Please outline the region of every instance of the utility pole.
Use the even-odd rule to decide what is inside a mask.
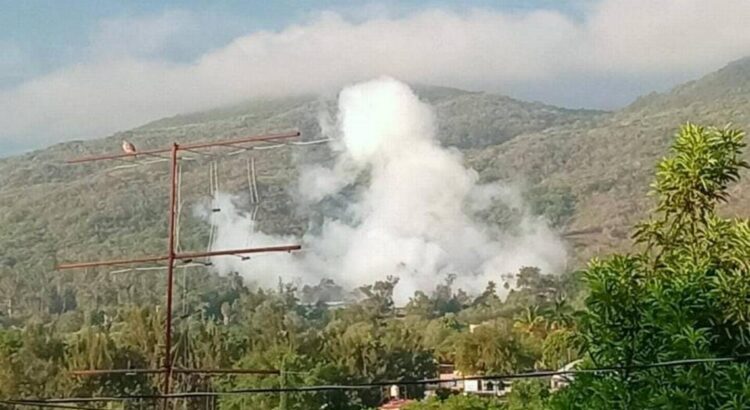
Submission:
[[[79,375],[110,374],[117,373],[131,374],[138,373],[164,373],[163,395],[168,396],[171,390],[170,384],[173,372],[215,374],[240,374],[245,373],[262,374],[277,373],[273,371],[243,371],[243,369],[175,369],[172,360],[172,325],[174,270],[175,260],[191,260],[197,258],[230,255],[242,255],[272,252],[289,252],[301,249],[301,245],[289,245],[200,252],[176,252],[177,184],[177,171],[180,150],[194,152],[198,150],[219,147],[224,147],[248,149],[247,144],[284,140],[299,137],[299,132],[258,136],[229,140],[186,144],[181,145],[175,142],[168,148],[129,152],[118,154],[89,157],[70,160],[66,163],[74,164],[110,160],[119,160],[130,157],[143,156],[158,156],[168,152],[170,156],[170,188],[168,216],[168,246],[166,255],[153,256],[125,259],[61,264],[56,267],[58,270],[161,262],[167,262],[166,318],[164,331],[165,345],[163,367],[159,369],[117,369],[98,371],[91,369],[72,373]],[[166,397],[163,405],[166,410],[169,401]]]
[[[171,342],[172,330],[173,284],[174,284],[175,238],[176,224],[177,168],[179,144],[173,142],[171,153],[170,172],[171,188],[170,192],[168,250],[167,275],[166,310],[165,339],[164,367],[165,371],[164,384],[164,391],[166,395],[170,392],[170,382],[172,374]],[[167,402],[165,399],[165,407]]]
[[[279,385],[282,390],[286,387],[285,361],[286,357],[286,352],[282,357],[280,366],[279,371],[280,371],[279,378]],[[280,410],[287,410],[287,393],[284,391],[281,391],[280,394],[280,407],[279,405]]]

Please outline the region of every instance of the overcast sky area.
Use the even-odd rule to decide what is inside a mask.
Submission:
[[[63,141],[101,137],[167,116],[225,105],[255,97],[333,91],[352,82],[386,74],[405,81],[492,92],[569,107],[615,109],[650,91],[664,91],[677,84],[718,69],[730,61],[750,55],[749,0],[556,0],[460,1],[393,1],[360,2],[348,1],[159,1],[0,1],[0,157]]]

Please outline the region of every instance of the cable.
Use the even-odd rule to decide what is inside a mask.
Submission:
[[[116,274],[129,272],[148,271],[162,270],[167,269],[167,266],[158,266],[154,267],[138,267],[122,269],[115,270],[108,272],[111,274]],[[197,262],[193,262],[182,265],[175,266],[175,269],[185,269],[191,267],[196,267],[200,266],[202,267],[209,266],[205,263]]]
[[[721,363],[746,361],[750,359],[750,355],[728,357],[677,360],[625,366],[617,366],[575,370],[557,371],[537,371],[533,372],[487,375],[445,379],[436,378],[411,380],[397,380],[363,383],[357,383],[346,385],[319,385],[279,388],[254,388],[223,391],[187,392],[164,395],[160,394],[146,395],[129,395],[105,397],[83,397],[40,399],[15,399],[19,404],[30,403],[66,403],[109,402],[136,399],[154,400],[161,399],[212,397],[234,395],[272,393],[313,392],[351,390],[361,390],[386,387],[393,385],[414,385],[445,384],[463,381],[541,378],[559,375],[591,374],[612,373],[626,371],[634,371],[658,368],[689,366],[706,363]]]

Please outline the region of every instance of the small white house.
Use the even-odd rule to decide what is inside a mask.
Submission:
[[[497,396],[503,396],[507,394],[511,391],[511,384],[507,383],[502,380],[486,379],[476,379],[474,380],[468,380],[464,381],[464,394],[490,395]]]

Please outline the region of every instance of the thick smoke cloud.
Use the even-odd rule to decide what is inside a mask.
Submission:
[[[564,247],[542,220],[526,216],[512,235],[476,221],[475,214],[498,200],[516,209],[523,205],[518,195],[513,195],[513,190],[499,185],[478,185],[476,172],[463,166],[461,154],[457,150],[441,147],[435,138],[435,119],[432,109],[417,97],[408,86],[390,78],[381,78],[349,87],[340,92],[335,131],[332,137],[337,159],[332,168],[318,167],[302,172],[299,200],[311,206],[329,196],[338,194],[358,177],[367,173],[369,179],[336,218],[327,218],[322,226],[303,237],[304,252],[296,256],[280,255],[259,256],[247,264],[234,257],[218,258],[216,265],[220,271],[238,270],[250,280],[270,285],[281,275],[290,281],[299,278],[306,282],[317,282],[320,278],[329,277],[350,288],[384,279],[387,274],[400,277],[397,299],[403,302],[417,289],[431,290],[444,274],[458,274],[458,286],[471,291],[480,291],[489,280],[500,281],[501,275],[514,272],[524,265],[537,266],[548,272],[558,271],[565,259]],[[254,224],[249,218],[238,214],[230,198],[222,194],[214,206],[223,210],[210,219],[218,228],[216,247],[261,246],[291,242],[292,238],[274,238],[254,230]]]

